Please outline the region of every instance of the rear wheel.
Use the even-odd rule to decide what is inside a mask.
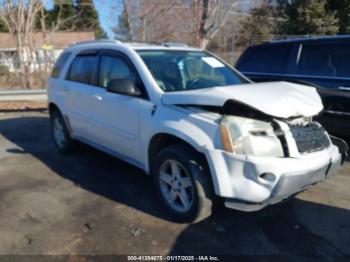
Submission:
[[[57,109],[50,114],[51,126],[51,131],[53,140],[55,145],[59,152],[64,153],[68,153],[74,150],[76,146],[76,142],[71,138],[69,133],[62,115]]]
[[[172,216],[179,222],[198,222],[203,220],[210,216],[213,209],[215,196],[214,195],[209,172],[204,163],[201,163],[199,154],[190,147],[181,145],[172,145],[162,150],[158,155],[155,161],[153,173],[153,178],[156,190],[161,201]]]

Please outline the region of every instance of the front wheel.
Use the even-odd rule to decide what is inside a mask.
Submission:
[[[157,193],[164,206],[175,219],[180,222],[198,222],[203,220],[211,215],[215,200],[210,175],[205,164],[201,163],[199,155],[196,151],[186,146],[180,145],[172,145],[162,150],[158,155],[155,162],[153,172],[153,179]]]

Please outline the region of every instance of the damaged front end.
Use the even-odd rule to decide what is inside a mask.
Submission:
[[[224,151],[231,154],[226,156],[226,164],[230,165],[229,172],[232,176],[233,196],[226,198],[225,203],[226,207],[248,211],[258,210],[267,205],[276,203],[290,197],[314,184],[318,183],[335,174],[347,157],[348,146],[343,140],[329,136],[326,130],[317,122],[313,121],[311,116],[295,116],[288,118],[283,118],[269,115],[239,101],[228,100],[224,105],[221,111],[222,116],[220,124],[221,141]],[[249,190],[249,194],[243,190]]]
[[[293,157],[297,154],[306,154],[321,151],[329,147],[332,143],[338,147],[344,161],[347,157],[348,145],[342,140],[335,137],[329,137],[325,129],[319,123],[312,121],[311,117],[296,116],[287,119],[275,117],[264,113],[250,106],[235,100],[228,100],[224,105],[220,113],[223,115],[220,128],[223,147],[228,152],[246,155],[282,157]],[[294,140],[295,148],[291,147],[286,140]]]
[[[226,207],[247,211],[259,210],[265,206],[279,202],[337,173],[347,156],[348,147],[346,143],[340,139],[329,136],[326,130],[317,122],[312,119],[313,115],[307,114],[303,115],[293,114],[283,117],[277,110],[271,114],[234,99],[228,99],[221,106],[193,104],[181,104],[176,106],[184,107],[201,116],[214,120],[217,130],[213,139],[215,143],[215,148],[206,148],[204,152],[208,161],[215,187],[216,194],[224,198]]]
[[[288,118],[284,118],[270,115],[237,100],[229,99],[221,106],[185,105],[180,106],[191,108],[196,108],[222,115],[220,126],[221,142],[224,150],[230,153],[245,155],[275,157],[294,157],[320,151],[326,149],[332,144],[337,146],[342,156],[342,164],[347,158],[349,149],[347,143],[343,140],[333,136],[329,136],[326,130],[309,116],[293,116]]]

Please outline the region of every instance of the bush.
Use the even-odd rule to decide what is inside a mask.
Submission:
[[[8,66],[4,65],[0,65],[0,76],[8,76],[9,74],[9,70]]]

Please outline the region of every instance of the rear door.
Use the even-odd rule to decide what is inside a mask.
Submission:
[[[94,96],[98,87],[95,85],[98,62],[97,50],[85,50],[77,55],[73,60],[68,71],[64,87],[66,94],[67,92],[66,107],[68,110],[69,121],[73,132],[72,135],[79,138],[88,139],[91,133],[91,126],[92,116],[91,112],[96,103],[95,102],[96,98]]]
[[[48,100],[53,103],[59,106],[59,107],[63,114],[66,114],[66,103],[68,98],[67,94],[67,90],[64,77],[63,75],[66,70],[66,67],[69,67],[68,62],[73,53],[70,52],[63,52],[57,60],[52,70],[50,78],[48,80]]]

